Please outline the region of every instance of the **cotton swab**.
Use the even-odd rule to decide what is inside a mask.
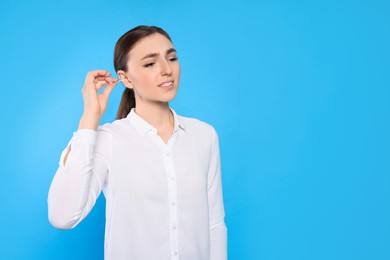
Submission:
[[[114,82],[116,81],[112,81],[107,83],[111,84],[116,83]],[[118,83],[124,80],[119,80],[117,81],[115,82],[117,83]]]

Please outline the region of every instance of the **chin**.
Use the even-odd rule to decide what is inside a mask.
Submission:
[[[163,102],[169,102],[173,100],[175,98],[176,94],[174,95],[173,95],[169,97],[162,98],[160,101]]]
[[[164,94],[160,99],[161,102],[168,102],[172,101],[176,96],[177,92],[175,89],[175,91],[164,93]]]

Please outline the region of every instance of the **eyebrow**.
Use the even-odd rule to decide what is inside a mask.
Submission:
[[[152,53],[148,54],[141,59],[142,60],[149,58],[151,58],[159,56],[159,53]],[[173,52],[175,52],[177,51],[173,48],[171,48],[166,51],[166,55],[167,55]]]

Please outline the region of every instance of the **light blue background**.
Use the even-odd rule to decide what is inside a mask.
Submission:
[[[106,69],[114,73],[112,62],[114,44],[123,33],[139,24],[161,26],[171,34],[180,59],[182,75],[179,93],[172,106],[180,115],[195,117],[212,124],[218,131],[220,138],[226,218],[229,235],[229,259],[295,259],[299,260],[336,259],[390,259],[390,79],[390,6],[388,1],[201,1],[3,1],[0,8],[1,106],[1,169],[0,259],[103,259],[104,197],[100,197],[91,214],[73,231],[60,231],[51,227],[47,219],[47,193],[58,164],[60,153],[76,129],[83,110],[81,90],[86,72],[95,69]],[[103,122],[114,120],[123,87],[118,85],[113,93]]]

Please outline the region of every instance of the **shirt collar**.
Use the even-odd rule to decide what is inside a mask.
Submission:
[[[147,122],[135,112],[135,108],[132,108],[127,117],[127,118],[134,127],[139,133],[140,135],[144,135],[153,130],[156,134],[158,130]],[[171,107],[170,109],[174,117],[174,128],[173,132],[175,132],[180,129],[185,130],[184,122],[183,121],[176,113]]]

